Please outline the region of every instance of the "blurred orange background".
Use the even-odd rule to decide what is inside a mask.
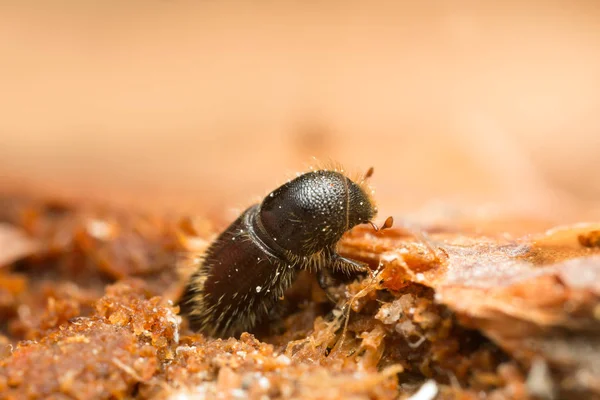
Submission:
[[[382,213],[409,213],[450,204],[467,209],[507,209],[569,221],[600,216],[600,118],[600,3],[596,1],[425,1],[421,2],[377,1],[148,1],[0,2],[0,184],[7,190],[23,188],[62,197],[129,204],[151,204],[174,210],[194,208],[218,212],[244,207],[318,159],[339,161],[349,169],[362,171],[375,166],[374,184]]]

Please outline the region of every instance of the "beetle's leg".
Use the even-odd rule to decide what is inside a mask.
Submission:
[[[337,286],[336,283],[339,284],[339,281],[333,277],[332,272],[329,268],[320,268],[317,273],[317,280],[321,288],[327,292],[328,288],[333,286]]]
[[[333,261],[332,270],[337,273],[342,273],[348,277],[348,278],[353,279],[358,275],[362,275],[370,273],[371,271],[368,265],[360,262],[337,255],[336,254]]]
[[[337,302],[340,295],[339,291],[334,290],[341,285],[357,278],[358,275],[362,275],[369,274],[370,270],[368,266],[359,262],[336,255],[335,254],[332,264],[328,266],[319,269],[317,273],[317,278],[319,285],[326,293],[329,299],[333,302]]]
[[[339,299],[340,293],[334,289],[338,288],[342,283],[340,280],[333,276],[333,271],[329,268],[325,267],[318,270],[317,274],[317,278],[319,285],[324,291],[331,302],[336,304]]]

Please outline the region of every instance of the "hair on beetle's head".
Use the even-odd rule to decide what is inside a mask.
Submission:
[[[306,256],[335,245],[346,231],[358,224],[370,222],[378,212],[370,196],[370,190],[366,182],[368,175],[356,181],[350,179],[339,169],[334,170],[315,170],[301,175],[275,190],[266,197],[260,206],[258,222],[260,228],[276,241],[277,246],[298,256]]]

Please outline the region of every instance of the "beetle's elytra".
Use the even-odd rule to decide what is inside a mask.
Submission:
[[[371,169],[364,179],[356,183],[339,171],[319,170],[303,174],[273,191],[258,205],[251,206],[212,243],[204,256],[198,269],[192,276],[179,303],[183,313],[189,317],[191,328],[213,337],[224,337],[236,335],[255,326],[258,321],[266,316],[293,281],[300,270],[313,268],[318,271],[321,287],[326,286],[332,273],[341,272],[350,275],[367,272],[366,265],[340,256],[335,248],[342,235],[357,224],[370,223],[377,213],[364,180],[370,176]]]

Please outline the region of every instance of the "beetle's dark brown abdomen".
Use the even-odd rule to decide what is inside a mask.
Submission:
[[[253,226],[256,216],[258,206],[253,206],[245,211],[209,248],[200,267],[191,280],[180,303],[183,312],[189,316],[192,328],[212,336],[225,336],[236,335],[253,326],[266,315],[277,300],[289,286],[297,272],[290,263],[286,261],[283,254],[278,254],[264,243],[265,239],[259,237]]]

